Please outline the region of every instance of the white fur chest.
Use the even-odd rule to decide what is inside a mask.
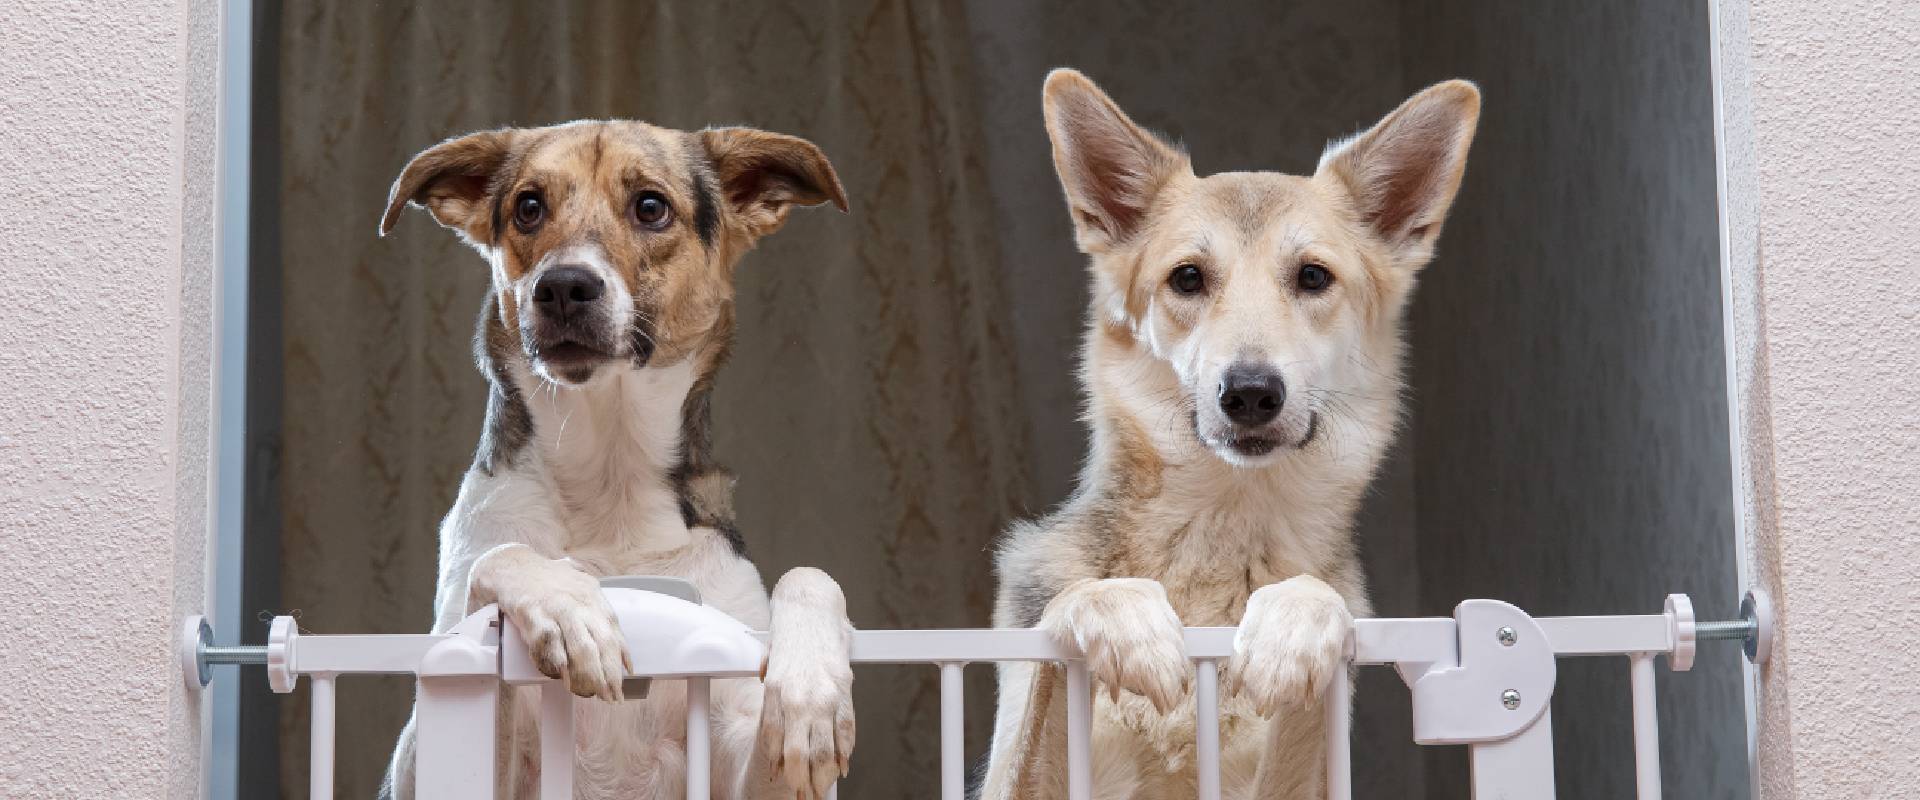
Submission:
[[[597,552],[611,558],[620,551],[654,552],[678,549],[690,541],[668,473],[679,457],[682,406],[695,378],[692,363],[686,361],[663,367],[605,369],[586,385],[562,390],[527,377],[521,382],[535,426],[534,457],[529,464],[551,491],[568,536],[563,548],[569,552]]]

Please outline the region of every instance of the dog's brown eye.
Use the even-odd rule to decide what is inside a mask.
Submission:
[[[1322,265],[1309,263],[1302,266],[1297,274],[1296,283],[1302,291],[1313,293],[1324,291],[1333,281],[1332,273]]]
[[[666,198],[658,192],[646,191],[636,196],[633,205],[633,215],[636,223],[651,230],[662,230],[672,219],[672,209]]]
[[[544,203],[538,192],[528,191],[520,194],[515,200],[513,219],[515,226],[523,233],[531,233],[543,222],[545,213]]]
[[[1168,282],[1170,286],[1178,295],[1193,295],[1205,290],[1205,279],[1204,274],[1197,266],[1190,264],[1181,264],[1173,270],[1169,277]]]

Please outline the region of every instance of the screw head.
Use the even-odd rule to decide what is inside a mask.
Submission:
[[[1508,710],[1517,710],[1521,703],[1521,695],[1515,690],[1509,689],[1502,692],[1501,697],[1502,705]]]
[[[1511,627],[1503,626],[1496,630],[1497,639],[1501,645],[1508,647],[1514,646],[1517,641],[1517,632]]]

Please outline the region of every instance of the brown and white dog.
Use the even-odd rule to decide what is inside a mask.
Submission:
[[[1091,258],[1092,306],[1082,359],[1093,448],[1072,498],[1052,516],[1011,528],[998,549],[997,627],[1040,627],[1084,650],[1098,691],[1092,747],[1097,798],[1164,798],[1194,795],[1194,722],[1181,626],[1239,626],[1233,658],[1223,667],[1222,790],[1229,799],[1317,797],[1323,780],[1322,688],[1342,665],[1350,618],[1370,613],[1351,526],[1359,502],[1396,429],[1400,408],[1403,311],[1458,188],[1481,104],[1474,85],[1456,80],[1427,88],[1362,135],[1330,146],[1311,178],[1261,172],[1196,176],[1184,153],[1134,124],[1103,92],[1076,71],[1058,70],[1044,85],[1044,115],[1081,250]],[[1000,668],[998,711],[983,795],[994,800],[1065,797],[1064,681],[1057,665],[1004,664]]]
[[[671,575],[692,581],[706,603],[773,635],[765,679],[713,682],[713,784],[719,797],[821,797],[845,768],[854,742],[848,624],[840,587],[818,569],[794,569],[768,594],[731,521],[731,479],[710,458],[709,395],[733,334],[734,266],[759,238],[779,229],[795,205],[847,204],[835,172],[818,147],[798,138],[743,128],[683,132],[630,121],[586,121],[544,128],[488,130],[443,142],[416,155],[394,183],[379,229],[384,236],[408,204],[421,206],[487,258],[493,280],[475,339],[476,358],[490,385],[487,419],[475,459],[441,528],[435,631],[444,631],[481,606],[494,602],[527,635],[540,670],[599,703],[581,703],[576,713],[576,798],[666,798],[684,795],[684,683],[660,682],[644,702],[621,703],[626,653],[597,577],[628,574]],[[501,798],[533,798],[537,789],[535,695],[522,689],[503,703]],[[385,792],[407,798],[414,788],[412,724],[399,739]]]

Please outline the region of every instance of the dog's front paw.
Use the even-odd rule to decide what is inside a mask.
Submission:
[[[623,700],[622,682],[630,666],[619,625],[597,579],[562,562],[550,562],[512,581],[511,588],[499,592],[498,604],[505,615],[521,632],[536,668],[549,677],[564,680],[573,694],[611,701]]]
[[[1264,717],[1283,707],[1306,705],[1318,699],[1337,670],[1346,669],[1346,646],[1354,622],[1343,598],[1323,581],[1305,574],[1263,587],[1252,594],[1234,640],[1234,654],[1227,664],[1225,679],[1228,694],[1243,694],[1253,701],[1257,712]]]
[[[1180,705],[1191,689],[1192,670],[1184,644],[1183,628],[1161,584],[1150,579],[1120,578],[1086,581],[1069,587],[1048,604],[1038,625],[1057,640],[1077,647],[1084,655],[1092,679],[1106,685],[1114,700],[1122,689],[1145,697],[1163,714]]]
[[[837,584],[822,571],[801,567],[786,574],[774,589],[769,655],[764,681],[759,743],[772,775],[802,800],[824,799],[836,778],[845,777],[856,737],[850,662],[851,628],[845,619],[844,599]]]

